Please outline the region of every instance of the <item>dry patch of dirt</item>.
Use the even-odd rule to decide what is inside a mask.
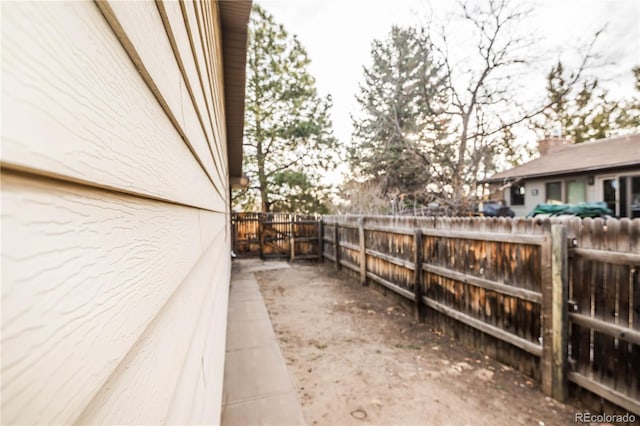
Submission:
[[[336,272],[328,265],[294,264],[292,269],[262,272],[256,274],[287,364],[309,425],[480,425],[563,425],[573,423],[573,414],[578,408],[558,403],[543,395],[535,382],[520,373],[429,328],[429,324],[416,324],[413,315],[376,290],[364,287]]]

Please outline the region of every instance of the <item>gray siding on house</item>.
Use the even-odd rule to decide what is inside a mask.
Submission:
[[[560,182],[562,189],[562,202],[569,203],[568,192],[568,186],[569,182],[581,182],[584,187],[584,201],[589,202],[593,202],[604,201],[603,189],[601,188],[603,179],[613,179],[617,180],[622,177],[640,179],[640,168],[624,168],[617,171],[611,171],[600,173],[579,174],[568,176],[557,176],[535,179],[525,179],[521,181],[525,186],[526,193],[524,205],[519,206],[515,205],[510,206],[518,216],[525,216],[533,210],[537,204],[543,203],[547,203],[547,184],[553,182]],[[630,190],[630,183],[627,183],[627,189],[629,193],[624,196],[627,201],[627,208],[631,205],[633,195]],[[616,215],[626,216],[626,212],[622,211],[620,204],[621,196],[619,188],[618,191],[618,202]],[[511,188],[509,188],[505,195],[511,195]],[[511,198],[505,200],[509,203]]]
[[[2,424],[105,424],[218,423],[220,414],[229,277],[229,193],[220,25],[216,2],[24,2],[2,3],[2,395]]]

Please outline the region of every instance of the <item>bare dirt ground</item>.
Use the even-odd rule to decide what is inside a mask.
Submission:
[[[575,407],[558,403],[542,394],[537,383],[516,371],[430,329],[428,324],[416,324],[413,315],[376,290],[365,287],[336,272],[328,265],[294,264],[292,268],[257,273],[257,278],[304,412],[308,425],[537,425],[559,425],[572,424]]]

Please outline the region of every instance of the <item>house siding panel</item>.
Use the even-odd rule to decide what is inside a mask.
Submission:
[[[545,196],[545,185],[544,181],[532,180],[524,181],[525,187],[524,205],[514,205],[510,206],[516,216],[526,216],[530,212],[531,212],[536,205],[544,202]],[[510,187],[508,191],[512,191]]]
[[[207,99],[211,99],[211,90],[207,80],[207,86],[203,84],[202,74],[207,75],[205,70],[199,70],[198,61],[194,54],[194,42],[189,35],[191,30],[187,25],[186,19],[183,15],[183,4],[176,1],[169,1],[156,3],[165,23],[165,28],[171,39],[179,65],[183,73],[188,91],[193,98],[193,103],[203,123],[208,135],[207,141],[211,144],[210,149],[215,153],[216,157],[227,158],[218,150],[226,146],[221,147],[215,141],[224,139],[224,128],[220,127],[224,121],[213,119],[220,116],[220,111],[213,113],[213,107]],[[216,85],[222,85],[219,80]]]
[[[215,69],[220,73],[222,68],[218,65],[214,70],[213,68],[214,64],[209,60],[206,50],[206,36],[199,20],[196,14],[196,2],[180,2],[184,20],[189,32],[193,52],[193,56],[196,61],[196,65],[200,75],[210,113],[222,120],[220,123],[224,123],[223,92],[221,85],[216,80]],[[216,127],[220,134],[219,138],[226,138],[223,125]],[[220,150],[220,155],[227,150],[224,145],[220,146],[216,145],[215,148]]]
[[[2,167],[9,167],[111,189],[221,212],[225,212],[224,191],[217,191],[163,110],[96,5],[88,2],[2,2]]]
[[[207,134],[207,129],[200,120],[190,95],[162,21],[159,11],[155,3],[146,1],[134,2],[113,1],[115,2],[99,2],[100,7],[111,22],[113,27],[118,27],[119,39],[129,41],[131,45],[128,50],[135,52],[144,67],[160,101],[177,129],[204,168],[216,187],[223,193],[225,189],[226,163],[218,154],[215,158],[208,140],[213,138]]]
[[[543,179],[527,179],[523,180],[526,187],[525,206],[511,206],[517,216],[525,216],[533,210],[537,204],[546,203],[546,184],[552,182],[560,182],[562,186],[562,202],[568,203],[568,187],[569,183],[575,181],[584,182],[585,193],[585,202],[596,202],[603,201],[603,195],[601,186],[603,179],[618,179],[623,176],[628,178],[635,176],[640,176],[640,169],[626,168],[615,172],[577,174],[565,176],[554,176]],[[616,214],[626,217],[627,212],[618,211]],[[617,193],[618,197],[622,194]],[[537,191],[537,195],[533,194]],[[589,183],[591,178],[592,183]]]
[[[229,275],[220,256],[221,229],[194,267],[127,355],[78,420],[79,424],[165,424],[178,384],[186,369],[194,368],[200,373],[203,367],[200,358],[206,354],[198,346],[199,336],[217,328],[226,329],[226,318],[215,318],[214,307],[224,309],[220,302],[228,298],[227,287],[214,285],[222,277]],[[186,410],[185,415],[189,414],[190,400],[199,397],[194,391],[185,395]],[[211,399],[208,409],[214,415],[220,404]],[[189,417],[177,418],[174,423],[190,423]],[[211,327],[216,321],[223,321],[216,327]],[[176,398],[183,396],[179,392]]]
[[[103,424],[214,423],[219,422],[230,265],[228,187],[222,69],[217,38],[220,24],[216,11],[195,17],[194,3],[125,2],[99,5],[87,2],[25,3],[2,3],[2,337],[2,385],[1,408],[3,424],[69,424],[74,422]]]

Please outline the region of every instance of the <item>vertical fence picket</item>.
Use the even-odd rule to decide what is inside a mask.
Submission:
[[[609,323],[617,323],[618,315],[618,310],[616,306],[620,266],[604,262],[604,267],[602,285],[603,286],[602,315],[603,320]],[[604,334],[601,337],[600,359],[601,361],[601,383],[613,388],[615,387],[614,378],[614,365],[617,343],[614,337]],[[606,230],[602,244],[603,249],[609,251],[617,252],[617,248],[619,233],[619,222],[616,220],[611,220],[606,222]]]
[[[335,266],[336,270],[340,270],[341,266],[340,261],[340,247],[339,224],[337,220],[336,220],[334,224],[334,238],[335,260]]]
[[[632,328],[632,324],[630,324],[630,311],[629,306],[632,275],[633,267],[626,266],[617,268],[619,275],[616,284],[616,292],[618,298],[616,308],[617,314],[616,319],[616,323],[621,326]],[[629,356],[630,349],[630,344],[622,339],[617,339],[617,347],[614,352],[615,356],[613,361],[614,375],[613,381],[615,388],[620,390],[624,393],[630,393],[630,377],[633,373],[628,370],[628,365],[627,360]],[[626,218],[620,220],[617,238],[617,250],[623,252],[631,252],[631,244],[629,238],[631,230],[631,221]]]
[[[592,299],[593,275],[593,263],[583,258],[578,256],[576,260],[578,267],[578,272],[575,276],[574,286],[575,312],[582,315],[591,317]],[[576,368],[577,372],[583,375],[590,374],[591,364],[590,350],[591,346],[591,334],[589,329],[583,326],[576,325],[574,331],[576,336],[573,340],[575,344],[574,348],[576,352]],[[578,247],[583,248],[591,248],[591,228],[592,219],[587,218],[583,220],[578,242]]]
[[[605,303],[605,292],[607,265],[603,262],[597,260],[594,264],[594,274],[593,291],[592,295],[593,299],[593,316],[597,319],[606,320]],[[606,337],[598,331],[592,329],[591,331],[593,338],[593,358],[591,366],[597,377],[598,382],[605,380],[605,363],[602,351]],[[603,250],[605,241],[605,223],[603,219],[597,218],[592,223],[592,230],[591,239],[592,247],[598,250]]]
[[[564,225],[552,225],[552,258],[551,273],[552,277],[551,316],[551,346],[552,350],[551,361],[551,395],[556,399],[563,401],[568,397],[567,364],[568,344],[567,336],[568,316],[567,308],[568,296],[567,234]]]
[[[631,328],[635,330],[640,330],[640,266],[636,265],[631,270],[629,283],[630,295],[630,302]],[[631,378],[630,389],[630,395],[640,401],[640,375],[636,373],[640,372],[640,345],[633,344],[629,355],[630,363],[629,370]],[[630,252],[640,254],[640,220],[634,220],[631,226],[631,230],[629,238],[630,244]]]
[[[364,218],[360,217],[357,222],[358,224],[359,253],[360,279],[360,284],[364,286],[367,284],[366,267],[366,250],[365,239]]]
[[[320,262],[324,262],[324,248],[325,244],[324,243],[324,221],[320,219],[318,222],[317,234],[318,242],[318,258]]]
[[[423,237],[421,229],[417,228],[414,233],[414,245],[415,249],[414,254],[415,258],[414,267],[414,288],[415,310],[415,317],[418,322],[424,322],[425,316],[424,304],[422,299],[423,295],[423,274],[422,270],[423,256]]]

